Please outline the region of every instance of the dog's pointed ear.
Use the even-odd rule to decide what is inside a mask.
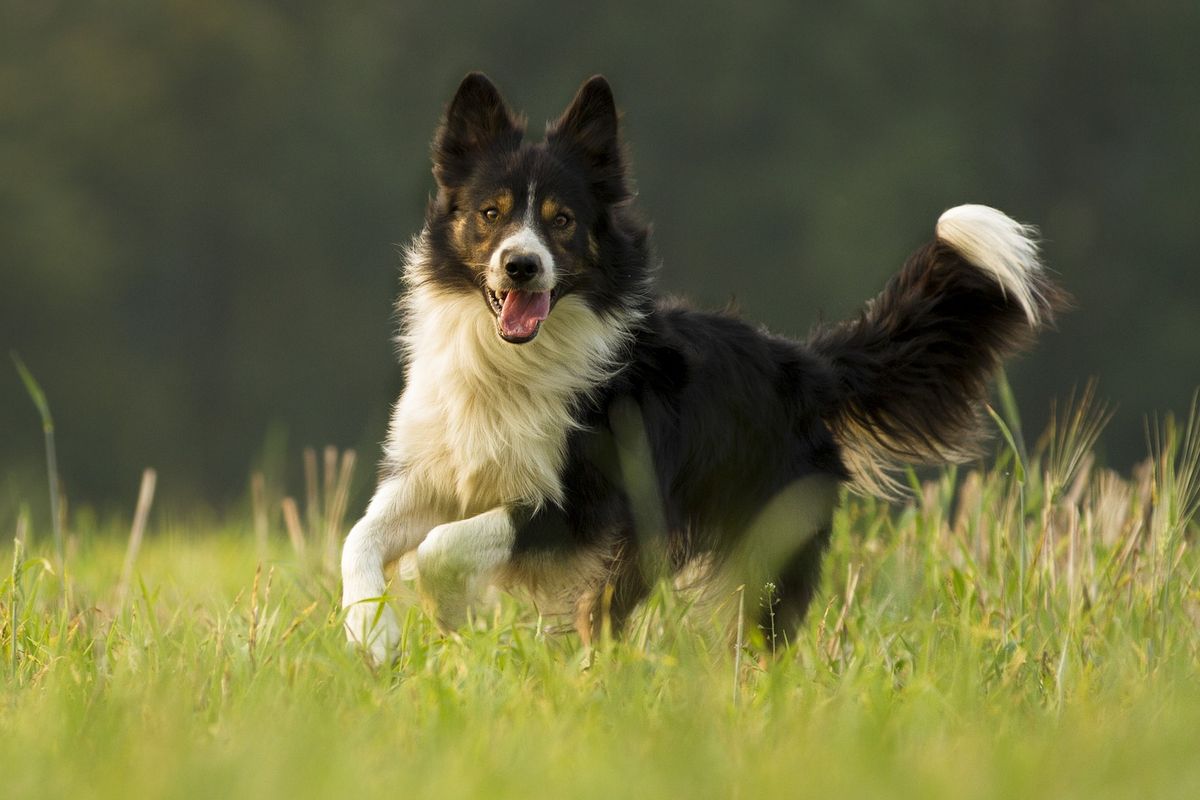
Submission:
[[[547,139],[551,144],[561,147],[578,157],[593,175],[593,184],[608,202],[615,202],[628,196],[625,165],[620,138],[619,119],[612,90],[607,80],[598,75],[586,80],[565,112],[548,126]]]
[[[439,184],[449,187],[461,182],[467,177],[472,160],[489,149],[515,149],[522,139],[523,127],[512,115],[495,85],[481,72],[471,72],[464,78],[448,107],[434,139],[432,148],[433,172]]]

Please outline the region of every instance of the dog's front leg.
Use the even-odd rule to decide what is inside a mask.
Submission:
[[[511,557],[516,537],[516,528],[511,511],[502,506],[463,520],[436,526],[417,548],[418,575],[422,588],[434,602],[439,623],[446,629],[453,630],[464,622],[466,609],[476,591],[498,567],[506,563]]]
[[[346,610],[345,627],[350,641],[365,646],[376,664],[388,663],[400,640],[400,626],[395,614],[383,598],[387,585],[383,567],[417,546],[423,536],[440,520],[431,510],[431,503],[425,492],[408,477],[400,475],[381,482],[364,515],[348,534],[342,552],[343,606]]]

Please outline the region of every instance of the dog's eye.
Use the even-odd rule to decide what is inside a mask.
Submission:
[[[500,213],[498,209],[494,207],[490,207],[485,209],[481,212],[482,216],[489,222],[493,222],[498,219]]]
[[[565,228],[571,223],[571,217],[564,212],[560,212],[554,217],[553,224],[555,228]]]

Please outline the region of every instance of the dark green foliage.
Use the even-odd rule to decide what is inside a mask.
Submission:
[[[1112,461],[1123,463],[1142,453],[1140,416],[1153,409],[1183,406],[1196,380],[1200,158],[1197,4],[957,3],[812,5],[773,1],[684,14],[657,4],[355,4],[351,8],[308,0],[284,5],[214,2],[14,4],[0,26],[0,345],[22,352],[55,402],[66,494],[77,500],[128,503],[142,467],[159,466],[166,498],[225,500],[241,492],[271,424],[283,424],[292,443],[357,445],[369,464],[400,379],[389,341],[400,244],[417,231],[429,190],[428,141],[453,87],[470,68],[489,72],[538,131],[587,74],[607,73],[623,110],[643,207],[655,221],[665,286],[714,306],[736,294],[745,313],[784,333],[803,334],[820,313],[830,320],[851,313],[928,237],[940,210],[960,202],[987,202],[1045,229],[1047,258],[1081,306],[1013,374],[1017,394],[1030,412],[1094,374],[1121,409],[1108,437]],[[41,443],[21,385],[10,373],[0,381],[0,512],[41,478]]]

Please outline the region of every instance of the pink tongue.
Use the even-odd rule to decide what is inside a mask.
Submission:
[[[550,308],[550,291],[535,292],[512,290],[505,296],[500,317],[500,327],[503,334],[511,338],[527,338],[536,334],[540,324],[548,316]]]

